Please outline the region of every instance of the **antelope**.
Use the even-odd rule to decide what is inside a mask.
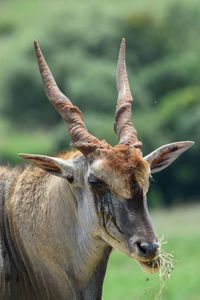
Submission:
[[[10,169],[3,166],[0,170],[0,247],[0,299],[35,300],[100,300],[102,296],[102,288],[108,260],[112,250],[117,249],[138,263],[148,273],[159,271],[159,265],[152,268],[152,264],[159,255],[159,243],[148,213],[146,196],[149,186],[149,181],[151,174],[160,171],[169,165],[181,154],[194,144],[190,141],[177,142],[162,146],[143,158],[141,150],[142,144],[137,138],[137,134],[131,119],[131,105],[133,100],[130,91],[125,62],[125,39],[122,39],[119,55],[116,78],[118,95],[114,128],[120,142],[114,148],[105,141],[101,141],[87,131],[81,112],[59,89],[45,61],[37,41],[34,41],[36,54],[40,72],[47,97],[64,120],[75,151],[63,153],[53,157],[43,155],[25,154],[19,154],[24,160],[33,163],[23,169],[18,168]]]

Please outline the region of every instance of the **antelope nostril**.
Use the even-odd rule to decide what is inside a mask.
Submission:
[[[157,254],[157,250],[159,246],[159,244],[157,242],[151,243],[142,242],[137,244],[138,250],[138,255],[142,257],[149,258],[154,258]]]

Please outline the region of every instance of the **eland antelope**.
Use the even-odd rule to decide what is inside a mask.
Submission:
[[[125,39],[121,44],[117,68],[117,80],[118,100],[116,110],[114,129],[120,143],[113,147],[105,141],[101,141],[87,131],[81,112],[59,89],[45,61],[37,42],[35,40],[35,50],[43,83],[47,96],[64,120],[72,142],[72,147],[79,151],[69,152],[53,157],[29,154],[18,154],[32,164],[24,169],[10,169],[3,166],[0,171],[0,299],[9,300],[101,300],[103,282],[110,253],[115,248],[138,262],[140,266],[148,272],[156,272],[159,267],[155,265],[152,271],[152,264],[159,255],[159,244],[148,213],[146,196],[149,186],[150,174],[160,171],[169,165],[182,153],[192,146],[193,142],[187,141],[168,144],[157,149],[143,158],[141,150],[142,143],[138,140],[136,131],[131,120],[131,105],[133,100],[130,91],[126,69],[125,58]]]

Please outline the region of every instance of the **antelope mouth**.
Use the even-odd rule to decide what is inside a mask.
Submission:
[[[150,259],[146,258],[143,257],[133,253],[131,254],[131,258],[135,260],[138,263],[142,270],[149,274],[153,274],[158,272],[162,266],[162,258],[160,254],[160,252],[158,252],[158,254],[154,257]]]
[[[141,261],[139,260],[137,261],[140,266],[145,272],[149,274],[153,274],[158,272],[160,268],[160,261],[159,257],[157,257],[152,260],[146,261]]]

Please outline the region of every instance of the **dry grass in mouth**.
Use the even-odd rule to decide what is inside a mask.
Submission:
[[[172,271],[174,270],[174,257],[172,254],[168,253],[163,250],[163,245],[167,243],[168,242],[163,242],[163,236],[159,241],[160,246],[159,253],[158,257],[152,262],[152,270],[155,268],[159,268],[159,276],[161,283],[160,289],[158,293],[155,297],[155,300],[157,300],[160,296],[165,285],[167,279],[169,279]]]
[[[174,270],[174,259],[173,255],[164,251],[163,246],[163,245],[167,243],[163,241],[163,237],[159,239],[159,249],[157,257],[155,259],[148,262],[140,262],[141,267],[148,273],[151,274],[158,273],[160,281],[159,284],[159,290],[154,299],[158,300],[162,293],[164,287],[166,283],[167,279],[169,279],[172,271]],[[148,266],[149,270],[151,270],[152,271],[148,271],[142,266]],[[158,285],[158,281],[155,286],[149,289],[149,291],[153,288],[154,288]],[[146,281],[150,280],[146,277]]]

